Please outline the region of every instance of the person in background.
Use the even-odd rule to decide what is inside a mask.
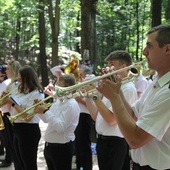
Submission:
[[[72,98],[72,94],[70,94],[61,99],[58,98],[52,105],[49,109],[46,104],[40,105],[35,108],[35,112],[37,113],[44,114],[46,117],[46,121],[48,124],[44,137],[45,141],[44,156],[49,170],[71,170],[73,151],[73,141],[75,140],[75,136],[74,132],[78,123],[80,111],[79,105],[78,104],[74,98]],[[75,85],[75,80],[73,76],[71,75],[61,75],[57,81],[57,85],[62,87],[66,87],[70,86]]]
[[[139,72],[139,76],[136,77],[134,81],[137,92],[137,95],[139,99],[141,96],[145,91],[149,85],[149,80],[145,79],[147,78],[145,77],[140,73]]]
[[[58,80],[60,76],[64,74],[61,68],[59,67],[61,66],[56,66],[50,69],[51,73],[55,76],[54,80],[49,82],[49,84],[45,87],[44,88],[44,93],[48,95],[53,95],[53,92],[55,92],[55,84],[57,80]]]
[[[38,146],[41,135],[39,125],[40,116],[37,114],[33,117],[27,119],[27,116],[33,112],[33,109],[31,109],[25,113],[24,110],[30,107],[34,104],[34,101],[38,99],[39,100],[44,98],[44,94],[37,75],[35,71],[31,66],[27,65],[25,65],[19,69],[18,76],[18,80],[19,84],[17,92],[9,98],[9,97],[4,99],[2,103],[10,105],[11,109],[11,110],[10,114],[13,116],[19,113],[23,112],[23,113],[19,118],[15,120],[13,124],[14,140],[14,148],[16,155],[15,155],[20,164],[20,170],[37,170],[37,154]]]
[[[97,88],[104,96],[108,98],[112,105],[114,112],[114,116],[117,122],[120,129],[126,140],[132,149],[131,153],[133,162],[133,170],[170,170],[170,103],[170,25],[160,25],[152,28],[147,34],[147,39],[146,46],[143,51],[143,54],[146,58],[148,63],[148,67],[153,70],[157,72],[152,82],[144,93],[139,100],[137,100],[131,107],[127,102],[127,100],[125,100],[120,88],[121,84],[121,79],[118,78],[116,83],[111,81],[107,79],[103,80],[100,87]]]
[[[80,168],[83,168],[83,170],[92,170],[92,159],[91,140],[91,129],[93,125],[94,122],[90,115],[90,114],[86,106],[85,98],[83,98],[80,96],[75,98],[79,105],[81,110],[80,112],[80,116],[78,125],[75,132],[76,137],[75,140],[75,148],[76,162],[77,170],[80,170]],[[94,78],[95,76],[96,75],[92,74],[92,69],[89,67],[84,65],[79,68],[80,79],[80,83],[87,80]]]
[[[6,69],[6,65],[1,65],[0,68],[0,95],[1,97],[4,90],[5,90],[8,83],[7,76],[6,75],[6,71],[5,73]],[[3,141],[2,134],[2,133],[5,131],[1,129],[0,134],[0,154],[2,157],[5,153],[4,149],[4,145],[5,145]],[[1,117],[2,119],[2,114],[0,109],[0,111]],[[1,124],[3,123],[2,121]],[[2,120],[3,122],[3,119]]]
[[[89,110],[92,117],[95,120],[96,124],[96,130],[98,134],[97,140],[97,144],[96,148],[99,168],[101,170],[129,170],[130,166],[129,147],[118,127],[117,123],[114,116],[114,110],[112,109],[110,101],[107,98],[103,97],[102,99],[98,93],[95,95],[91,97],[93,98],[86,98],[86,105]],[[113,67],[113,65],[115,70],[120,70],[118,69],[124,68],[132,64],[132,59],[129,53],[125,52],[127,51],[119,50],[121,51],[115,51],[111,53],[107,56],[105,60],[110,67]],[[128,100],[128,101],[131,105],[137,98],[137,94],[135,86],[133,82],[127,82],[121,85],[121,87],[123,93]],[[123,78],[127,78],[128,75],[130,70],[125,70],[118,74]]]
[[[13,140],[13,134],[12,125],[8,118],[9,115],[10,117],[10,107],[9,105],[5,105],[1,107],[3,121],[5,126],[5,128],[3,131],[2,138],[4,142],[4,146],[6,151],[5,160],[2,161],[0,165],[0,167],[6,167],[10,166],[12,162],[14,162],[15,170],[20,170],[19,162],[17,161],[14,149]],[[11,60],[7,63],[7,67],[5,72],[8,78],[3,84],[3,88],[1,90],[3,95],[4,91],[6,93],[11,93],[11,94],[15,93],[15,91],[12,91],[17,88],[18,82],[17,83],[18,75],[18,71],[21,67],[21,66],[18,61],[12,60]]]

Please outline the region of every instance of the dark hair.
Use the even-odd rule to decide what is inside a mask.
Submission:
[[[0,65],[0,71],[2,75],[0,76],[3,77],[3,81],[7,79],[6,71],[7,67],[6,65]]]
[[[42,87],[40,83],[39,79],[34,69],[30,65],[26,65],[24,66],[20,69],[19,70],[19,71],[21,78],[22,81],[20,85],[19,86],[20,91],[21,93],[25,93],[25,89],[24,85],[26,84],[29,90],[29,92],[31,92],[37,89],[37,90],[41,90],[42,92]]]
[[[149,32],[148,30],[147,35],[151,34],[152,33],[157,32],[156,39],[156,40],[158,43],[160,48],[167,44],[170,44],[170,25],[159,25],[155,27],[153,27]]]
[[[121,64],[126,64],[127,66],[132,64],[132,59],[131,55],[127,52],[123,50],[119,50],[111,52],[105,59],[105,63],[106,62],[114,60],[118,60]]]
[[[59,81],[63,81],[65,86],[66,87],[70,86],[75,85],[76,82],[74,77],[70,74],[64,74],[66,75],[62,75],[59,77]]]

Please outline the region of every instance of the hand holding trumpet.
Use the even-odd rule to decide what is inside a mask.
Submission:
[[[44,103],[38,104],[40,105],[35,106],[34,111],[36,113],[43,114],[45,110],[49,109],[48,108],[48,104],[47,104],[43,102]],[[37,98],[35,102],[37,103],[41,101],[42,100],[37,100]]]
[[[120,93],[120,89],[122,84],[122,79],[120,74],[116,74],[112,75],[106,78],[101,80],[99,86],[98,85],[97,90],[101,93],[107,98],[109,99],[114,98],[114,95],[116,95]],[[108,73],[113,71],[114,70],[116,69],[113,67],[108,68],[107,66],[107,68],[103,68],[103,72],[106,74],[108,74]]]

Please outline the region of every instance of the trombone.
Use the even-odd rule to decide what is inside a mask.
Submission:
[[[136,63],[121,69],[113,71],[109,73],[105,74],[101,76],[96,77],[87,81],[77,84],[73,85],[74,86],[64,87],[56,86],[56,96],[60,97],[65,96],[71,93],[76,90],[80,89],[80,88],[93,83],[97,82],[102,79],[107,78],[116,74],[118,74],[124,71],[129,70],[130,70],[131,74],[132,75],[128,78],[124,78],[126,79],[122,80],[122,83],[124,83],[128,81],[132,81],[130,80],[134,77],[137,77],[140,73],[139,68],[138,70],[138,66],[139,66],[145,62],[146,61],[143,61]]]

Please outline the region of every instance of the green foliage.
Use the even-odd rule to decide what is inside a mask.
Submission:
[[[151,22],[151,1],[144,0],[140,1],[130,0],[126,1],[114,0],[98,0],[96,8],[96,30],[97,52],[97,58],[101,61],[112,51],[122,49],[129,51],[134,57],[135,60],[137,57],[142,58],[142,50],[145,43],[145,32],[150,28]],[[19,58],[23,58],[26,56],[37,56],[37,51],[39,47],[38,42],[39,42],[38,29],[38,5],[38,1],[34,0],[0,0],[0,10],[1,14],[0,19],[0,35],[1,39],[0,46],[0,55],[4,57],[11,54],[15,54],[16,48],[16,37],[19,36]],[[81,35],[81,13],[80,0],[61,0],[60,9],[60,25],[59,44],[59,48],[64,47],[70,50],[76,51],[77,47],[80,47]],[[45,8],[46,34],[47,54],[51,52],[51,30],[49,22],[48,5],[46,5]],[[169,6],[167,5],[169,1],[165,0],[163,2],[162,23],[168,23],[169,19],[168,17],[169,13],[168,12]],[[103,65],[102,61],[99,65]],[[55,0],[53,2],[55,6]],[[137,42],[138,38],[140,42]]]

